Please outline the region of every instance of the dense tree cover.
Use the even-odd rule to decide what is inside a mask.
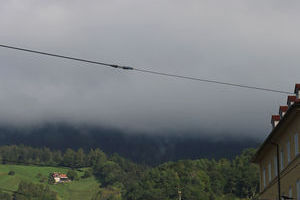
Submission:
[[[89,167],[89,171],[86,175],[93,173],[98,180],[101,186],[97,194],[92,200],[119,200],[123,199],[132,200],[151,200],[156,199],[165,200],[169,200],[178,198],[178,191],[182,191],[182,198],[192,200],[196,199],[211,200],[243,198],[251,198],[256,196],[258,191],[258,167],[249,161],[256,151],[253,149],[247,149],[243,153],[232,160],[225,159],[215,160],[202,159],[194,160],[183,160],[175,162],[168,162],[155,167],[147,167],[136,164],[115,154],[108,156],[99,149],[92,149],[88,152],[84,152],[81,148],[76,151],[68,148],[65,152],[53,151],[47,148],[38,149],[24,146],[2,146],[0,149],[0,162],[5,163],[13,162],[20,163],[31,163],[47,165],[56,165],[74,168]],[[70,170],[68,176],[75,171]]]
[[[170,161],[175,161],[184,159],[213,158],[218,160],[222,158],[232,159],[244,149],[258,147],[260,141],[251,137],[243,136],[243,138],[234,136],[228,133],[226,139],[216,140],[214,135],[208,135],[198,130],[197,133],[190,133],[182,135],[163,133],[165,134],[140,134],[126,133],[121,130],[112,129],[96,126],[88,125],[70,124],[69,123],[51,123],[37,124],[37,126],[20,127],[0,125],[0,145],[24,144],[29,146],[41,148],[45,146],[54,149],[65,151],[69,148],[76,149],[82,148],[86,152],[92,149],[99,148],[108,154],[118,153],[121,156],[129,159],[137,163],[155,166]]]
[[[51,191],[47,185],[46,186],[42,184],[34,184],[29,182],[21,181],[19,184],[18,189],[14,196],[15,196],[14,200],[56,200],[58,199],[57,196],[56,192]]]
[[[191,200],[196,199],[210,200],[215,199],[233,199],[234,197],[245,198],[252,198],[256,196],[258,189],[258,170],[256,165],[249,162],[255,151],[253,149],[249,149],[244,151],[241,156],[237,156],[233,161],[222,159],[218,161],[205,159],[195,160],[186,160],[182,161],[165,163],[155,168],[149,169],[145,174],[141,181],[132,188],[130,193],[127,193],[129,199],[150,199],[174,199],[177,195],[178,188],[181,188],[182,198]]]
[[[0,147],[0,160],[3,164],[7,163],[16,164],[34,164],[52,166],[63,166],[73,168],[89,167],[93,166],[99,162],[105,161],[107,159],[105,153],[99,149],[95,149],[90,150],[87,155],[81,148],[76,151],[72,150],[73,149],[68,149],[63,153],[59,150],[52,151],[48,148],[33,148],[28,146],[20,145],[19,146],[15,145],[9,145],[11,146],[5,145]]]
[[[91,199],[93,200],[122,200],[122,194],[121,189],[117,186],[108,186],[110,187],[100,189],[100,190],[96,195],[96,196]]]

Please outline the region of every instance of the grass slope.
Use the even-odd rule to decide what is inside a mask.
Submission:
[[[69,170],[65,168],[55,167],[45,167],[33,166],[11,165],[4,165],[0,164],[0,188],[16,191],[18,187],[19,181],[23,180],[35,183],[48,184],[47,181],[43,183],[40,182],[40,178],[36,177],[39,173],[48,178],[50,173],[55,172],[65,173]],[[63,200],[87,200],[91,199],[93,195],[97,192],[99,188],[99,184],[94,177],[89,177],[91,178],[82,179],[68,183],[53,185],[49,185],[52,190],[57,192],[60,199]],[[10,171],[15,171],[15,175],[11,176],[7,174]],[[78,172],[79,176],[83,176],[83,172]]]

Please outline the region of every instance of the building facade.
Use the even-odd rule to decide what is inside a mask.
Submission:
[[[272,115],[271,121],[273,129],[262,145],[261,145],[253,159],[253,161],[259,165],[260,171],[260,192],[259,199],[264,200],[293,199],[300,200],[300,84],[296,84],[295,89],[295,96],[288,96],[287,102],[287,106],[280,106],[278,115]],[[280,187],[278,184],[278,173],[279,175]],[[280,189],[280,198],[278,192]]]

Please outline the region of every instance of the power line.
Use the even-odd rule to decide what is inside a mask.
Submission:
[[[72,60],[88,63],[93,64],[102,65],[108,67],[118,68],[130,70],[132,68],[128,67],[111,64],[100,62],[84,59],[67,56],[56,54],[45,52],[28,49],[16,47],[5,45],[0,44],[0,47],[12,49],[20,51],[23,51],[31,53],[39,54],[48,56],[55,57]]]
[[[285,91],[268,88],[260,87],[253,86],[236,83],[225,82],[216,80],[206,79],[188,76],[181,75],[177,74],[167,73],[150,70],[139,68],[132,67],[128,66],[124,66],[95,61],[79,58],[62,55],[46,52],[23,48],[12,46],[1,44],[0,43],[0,47],[5,48],[21,51],[37,54],[49,56],[54,57],[82,62],[88,63],[91,64],[101,65],[107,67],[126,70],[131,70],[139,72],[152,74],[157,75],[170,77],[184,79],[196,81],[205,82],[215,84],[224,85],[232,87],[236,87],[249,89],[258,90],[262,91],[279,93],[286,94],[294,94],[291,92]]]
[[[165,73],[153,71],[140,69],[136,69],[134,68],[135,71],[137,71],[154,74],[165,76],[173,77],[178,78],[187,79],[197,81],[212,83],[217,84],[225,85],[235,87],[245,88],[250,89],[260,90],[264,91],[280,93],[287,94],[295,94],[287,91],[277,90],[268,88],[258,87],[246,85],[239,84],[233,83],[225,82],[214,80],[197,78],[193,77],[186,76],[174,74]]]

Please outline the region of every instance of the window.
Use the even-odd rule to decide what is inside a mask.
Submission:
[[[270,183],[272,179],[271,170],[271,161],[268,166],[268,177]]]
[[[264,167],[263,172],[263,178],[262,176],[263,180],[263,186],[265,189],[266,185],[266,170]]]
[[[295,155],[296,157],[299,153],[299,145],[298,134],[297,132],[294,136],[295,150]]]
[[[290,185],[289,190],[289,197],[292,198],[292,187]]]
[[[280,155],[280,169],[283,170],[284,166],[284,154],[283,150],[281,150]]]
[[[279,174],[277,174],[278,170],[277,161],[277,157],[275,154],[274,159],[274,175],[275,177]]]
[[[297,200],[300,200],[300,178],[297,182],[296,186],[297,188]]]

